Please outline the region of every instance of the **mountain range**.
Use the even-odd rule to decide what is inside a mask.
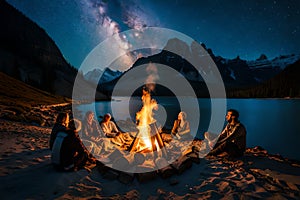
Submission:
[[[4,31],[0,31],[0,71],[25,83],[45,91],[55,94],[67,97],[71,97],[75,78],[77,74],[81,77],[82,94],[75,98],[82,98],[89,95],[84,93],[86,87],[91,87],[98,82],[98,87],[96,94],[96,99],[107,99],[111,94],[117,81],[128,72],[136,67],[144,64],[155,63],[166,65],[176,70],[184,76],[189,82],[199,97],[208,97],[208,91],[205,83],[197,70],[184,58],[190,58],[199,59],[203,50],[198,48],[195,41],[190,45],[176,38],[171,39],[167,42],[166,46],[160,53],[146,57],[141,57],[135,62],[131,68],[124,72],[117,71],[107,68],[103,71],[99,69],[95,69],[85,74],[81,73],[67,62],[54,42],[43,29],[5,1],[0,1],[0,25]],[[214,61],[222,77],[227,93],[228,97],[269,97],[273,97],[300,96],[298,86],[294,83],[297,79],[293,73],[298,72],[300,55],[290,55],[280,56],[271,60],[262,54],[257,60],[249,61],[243,60],[238,56],[234,59],[228,59],[214,55],[213,51],[205,46],[205,44],[200,44]],[[162,86],[158,85],[156,89],[156,95],[173,95],[171,91]],[[181,56],[168,51],[166,49],[179,48]],[[127,94],[126,89],[128,89],[125,84],[123,93]],[[282,90],[290,92],[285,94]],[[277,81],[285,84],[277,84]],[[101,73],[100,81],[98,77]],[[138,90],[136,94],[141,93]]]
[[[300,60],[300,55],[292,55],[280,56],[270,60],[263,54],[258,59],[251,61],[241,60],[238,55],[235,59],[227,59],[220,56],[215,56],[212,50],[207,48],[204,44],[201,44],[203,48],[196,47],[199,46],[192,43],[190,46],[186,43],[176,38],[168,40],[165,48],[160,53],[146,57],[139,58],[130,69],[120,74],[120,72],[116,72],[114,77],[114,75],[110,69],[110,81],[104,81],[101,77],[99,84],[100,91],[106,94],[110,95],[115,85],[122,76],[136,67],[140,66],[146,68],[149,63],[162,64],[173,68],[183,75],[189,82],[198,96],[201,97],[209,97],[208,90],[202,76],[199,73],[195,67],[189,62],[185,58],[201,59],[203,49],[210,55],[217,67],[222,77],[228,96],[235,97],[236,92],[254,87],[256,88],[273,78],[288,66],[293,64],[297,65],[296,62]],[[162,86],[158,85],[155,92],[156,95],[164,95],[168,96],[173,94],[168,90]],[[181,49],[181,56],[177,55],[165,49],[175,49],[173,48]],[[124,85],[123,91],[118,91],[118,94],[125,95],[127,94],[126,89],[127,86]],[[130,82],[139,81],[137,76],[136,79],[131,78],[127,80],[130,85]],[[206,66],[200,66],[200,70],[208,72]],[[172,77],[168,76],[168,78],[176,81],[176,76]],[[142,93],[138,91],[134,94],[140,95]],[[90,77],[84,76],[88,79]],[[187,95],[184,92],[183,95]],[[256,97],[254,95],[250,97]],[[238,96],[241,97],[240,93]]]

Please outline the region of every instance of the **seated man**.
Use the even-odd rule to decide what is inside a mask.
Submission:
[[[112,120],[111,122],[111,115],[108,113],[104,115],[103,119],[100,123],[100,125],[106,137],[111,138],[112,143],[113,143],[119,146],[124,146],[130,144],[132,141],[132,139],[128,133],[123,133],[120,131],[118,129],[116,125]]]
[[[239,112],[238,111],[233,109],[229,109],[227,112],[226,119],[228,123],[220,135],[217,141],[217,142],[212,150],[208,155],[218,155],[224,152],[228,153],[229,156],[233,157],[237,157],[242,156],[245,151],[246,147],[246,130],[243,124],[238,120],[239,116]]]

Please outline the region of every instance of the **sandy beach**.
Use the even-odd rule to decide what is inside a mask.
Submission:
[[[119,199],[262,199],[300,199],[300,161],[290,160],[279,155],[269,155],[267,151],[260,147],[248,148],[245,155],[241,159],[229,160],[223,157],[208,157],[201,159],[199,164],[193,164],[191,168],[185,171],[181,174],[175,174],[168,178],[164,179],[158,176],[154,179],[142,183],[135,179],[131,182],[126,184],[122,183],[116,179],[111,179],[100,174],[98,166],[94,167],[90,173],[85,169],[74,172],[58,172],[53,169],[50,160],[50,151],[48,147],[49,138],[52,127],[0,119],[0,187],[1,199]],[[50,108],[43,108],[41,113]]]

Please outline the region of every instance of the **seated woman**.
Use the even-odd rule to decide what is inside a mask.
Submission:
[[[84,144],[87,148],[94,156],[99,157],[101,152],[104,151],[109,151],[111,148],[111,142],[108,138],[104,138],[104,134],[98,123],[99,122],[94,119],[94,114],[92,111],[88,111],[85,116],[83,122],[82,127],[82,131],[81,133],[83,141]]]
[[[85,139],[90,140],[94,142],[99,142],[103,136],[104,136],[102,131],[100,127],[99,126],[98,122],[94,119],[94,113],[91,111],[87,111],[87,112],[84,118],[82,128],[82,138]]]
[[[178,119],[174,121],[174,124],[171,133],[172,135],[177,137],[179,139],[191,139],[193,138],[191,134],[190,133],[190,126],[189,121],[186,120],[187,116],[187,114],[185,112],[181,111],[178,115]]]
[[[71,120],[67,129],[58,131],[52,147],[51,158],[52,163],[56,169],[66,171],[76,171],[85,167],[89,163],[86,161],[94,162],[95,164],[95,160],[89,157],[88,152],[87,152],[78,135],[78,131],[81,129],[81,125],[80,121],[76,120]]]
[[[106,137],[111,138],[112,143],[122,147],[128,145],[132,142],[132,139],[128,133],[123,133],[120,131],[118,129],[116,125],[112,120],[111,122],[111,115],[108,113],[104,115],[103,119],[100,123],[100,125]]]

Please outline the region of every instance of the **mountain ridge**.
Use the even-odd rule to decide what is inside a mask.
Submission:
[[[192,48],[193,42],[190,47],[182,41],[176,38],[168,41],[165,48],[160,53],[146,57],[139,58],[132,66],[132,67],[123,73],[124,74],[136,67],[149,64],[157,64],[157,63],[169,66],[181,73],[190,83],[199,97],[209,97],[209,94],[203,79],[195,67],[185,59],[193,56],[209,54],[215,63],[223,79],[226,91],[231,91],[230,97],[234,97],[232,91],[236,91],[258,86],[271,79],[282,71],[285,66],[295,63],[296,61],[300,59],[300,55],[294,55],[280,56],[269,61],[266,56],[262,56],[254,61],[241,60],[239,56],[233,59],[227,59],[214,55],[212,50],[206,48],[205,44],[200,44],[204,49],[196,49],[196,45]],[[115,79],[113,79],[109,82],[100,82],[99,87],[101,91],[110,95],[115,85],[121,76],[117,75]],[[181,56],[166,50],[167,49],[178,48],[180,52]],[[168,91],[159,87],[163,94],[159,95],[171,95]],[[205,66],[200,66],[200,70],[208,72]],[[140,92],[136,94],[140,96]],[[120,92],[125,94],[127,92]]]
[[[82,73],[68,63],[63,56],[56,44],[46,32],[34,22],[5,1],[0,1],[0,25],[5,31],[0,31],[0,71],[21,81],[32,86],[51,93],[71,98],[73,94],[73,88],[76,76],[80,79],[82,86],[80,89],[82,92],[82,96],[88,96],[84,87],[93,88],[92,83],[81,79]],[[96,90],[96,99],[107,99],[107,97]]]

